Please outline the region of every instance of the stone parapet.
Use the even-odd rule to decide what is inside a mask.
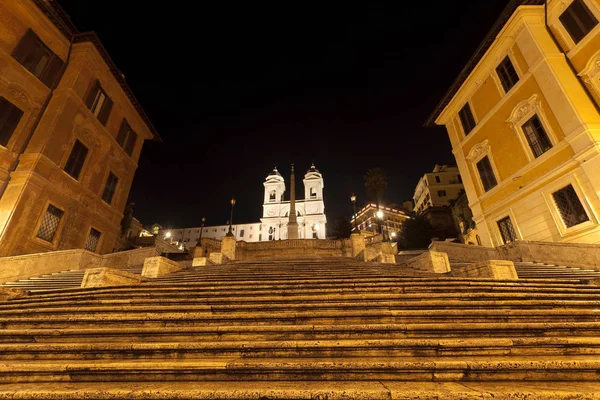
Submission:
[[[450,272],[450,263],[447,254],[443,252],[429,251],[410,259],[401,264],[406,267],[418,270],[425,272],[442,274]]]
[[[142,282],[142,276],[115,269],[105,268],[92,268],[86,270],[81,286],[83,288],[114,286],[136,285]]]
[[[165,257],[158,256],[156,257],[150,257],[146,259],[143,266],[142,275],[143,277],[152,278],[156,278],[180,271],[182,268],[180,264]]]
[[[4,287],[0,287],[0,301],[6,301],[18,299],[27,297],[29,295],[28,291],[15,288]]]
[[[364,251],[365,247],[365,241],[363,236],[359,233],[353,233],[351,235],[352,257],[357,257],[360,253]]]
[[[429,249],[431,251],[446,253],[449,259],[453,261],[466,262],[473,262],[484,261],[498,258],[496,250],[493,248],[480,246],[466,245],[457,243],[441,242],[435,241],[430,244]]]
[[[208,258],[209,257],[195,257],[192,261],[192,267],[199,266],[205,266],[211,263]]]
[[[518,276],[513,262],[506,260],[489,260],[482,262],[480,262],[462,267],[455,266],[452,271],[452,276],[458,277],[477,278],[487,278],[501,280],[518,280]]]
[[[236,258],[236,241],[235,237],[231,236],[226,236],[222,238],[221,243],[221,253],[226,256],[229,260],[235,260]]]
[[[529,241],[517,241],[496,248],[497,254],[497,258],[514,261],[533,262],[540,262],[551,264],[567,265],[573,267],[578,267],[600,271],[600,244],[568,243],[547,242]]]

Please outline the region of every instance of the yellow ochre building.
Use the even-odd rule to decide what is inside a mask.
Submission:
[[[482,243],[489,246],[497,246],[517,240],[600,243],[600,23],[600,0],[515,0],[511,1],[427,121],[426,126],[442,125],[446,127]]]

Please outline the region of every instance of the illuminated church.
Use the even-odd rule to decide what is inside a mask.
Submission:
[[[286,186],[284,178],[275,167],[268,175],[263,183],[264,188],[263,213],[260,223],[234,224],[231,229],[237,240],[251,242],[274,240],[286,240],[288,236],[288,226],[290,207],[290,200],[284,200]],[[304,190],[304,199],[295,199],[298,227],[298,239],[326,239],[326,219],[323,195],[324,184],[322,175],[313,164],[303,177]],[[202,238],[210,238],[221,239],[229,231],[229,225],[195,227],[169,230],[171,236],[170,241],[177,242],[187,248],[194,247],[199,239],[202,228]],[[168,230],[162,230],[158,236],[164,236]]]

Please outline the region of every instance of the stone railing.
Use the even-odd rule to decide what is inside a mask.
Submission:
[[[0,258],[0,282],[6,282],[69,270],[81,270],[104,267],[116,269],[124,269],[134,266],[143,265],[144,261],[147,257],[153,257],[159,255],[157,248],[143,248],[139,249],[101,255],[82,249],[66,250],[7,257]]]
[[[442,252],[446,253],[451,261],[466,262],[476,262],[489,260],[498,258],[497,251],[493,248],[455,243],[434,241],[430,244],[429,249],[431,251]]]
[[[600,271],[600,245],[596,244],[566,243],[529,241],[517,241],[496,248],[498,258],[512,261],[535,262],[564,265],[589,269]]]
[[[259,242],[247,242],[241,241],[236,243],[236,247],[235,260],[269,258],[328,256],[347,257],[351,256],[351,243],[349,239],[339,240],[315,239],[293,239],[291,240],[283,240]]]

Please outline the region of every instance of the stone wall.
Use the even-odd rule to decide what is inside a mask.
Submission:
[[[236,253],[236,260],[245,260],[271,258],[284,258],[307,257],[323,256],[328,257],[334,257],[351,256],[351,243],[349,239],[339,240],[292,239],[292,240],[257,242],[248,243],[243,241],[237,242]]]
[[[58,251],[0,258],[0,282],[6,282],[69,270],[84,270],[84,269],[105,267],[115,269],[124,269],[135,266],[143,265],[144,261],[147,257],[151,257],[159,255],[157,248],[144,248],[127,251],[102,255],[80,249]]]
[[[573,243],[541,242],[533,241],[519,241],[501,246],[496,249],[499,258],[513,261],[536,262],[540,262],[578,267],[600,271],[600,245],[593,244]]]
[[[498,258],[496,250],[492,248],[480,246],[467,245],[455,243],[443,242],[432,242],[428,249],[431,251],[442,252],[447,253],[448,257],[451,261],[468,262],[476,262],[489,260]]]

